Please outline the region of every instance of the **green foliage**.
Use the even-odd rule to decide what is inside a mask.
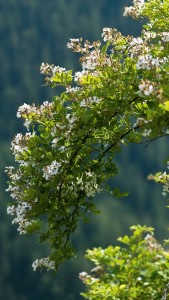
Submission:
[[[125,236],[117,240],[125,245],[123,247],[117,246],[110,246],[106,249],[96,248],[87,251],[86,257],[95,264],[95,268],[91,270],[92,276],[83,271],[79,276],[87,288],[86,292],[82,294],[85,299],[102,299],[106,300],[111,299],[117,300],[124,299],[161,299],[165,300],[168,299],[169,276],[168,266],[169,268],[169,254],[155,239],[153,235],[153,228],[139,225],[130,227],[133,232],[131,236]],[[155,1],[151,0],[144,3],[141,1],[134,1],[134,7],[126,8],[125,14],[135,18],[142,17],[148,18],[149,23],[143,27],[148,31],[143,30],[143,34],[149,35],[149,40],[154,39],[153,44],[149,43],[148,46],[152,51],[147,61],[148,56],[141,55],[137,52],[138,58],[136,66],[136,70],[141,70],[140,75],[141,83],[139,86],[138,99],[142,98],[144,93],[148,98],[150,94],[153,94],[153,99],[144,101],[136,104],[138,111],[143,113],[145,119],[141,119],[136,123],[139,127],[143,125],[146,117],[146,124],[151,124],[146,135],[150,136],[152,132],[156,132],[155,139],[161,135],[168,135],[168,75],[166,71],[168,68],[168,61],[166,58],[163,67],[159,64],[153,71],[152,62],[155,56],[158,62],[163,58],[168,56],[168,40],[169,42],[168,23],[164,21],[169,14],[169,1]],[[163,195],[167,196],[169,192],[169,175],[165,172],[154,175],[150,175],[149,178],[154,180],[163,184]],[[165,82],[157,84],[158,79]],[[159,87],[153,92],[154,86]],[[161,35],[162,41],[158,40]],[[166,35],[168,36],[166,45]],[[169,169],[169,162],[167,162],[168,167]],[[168,239],[164,242],[168,243]],[[165,131],[164,131],[163,126],[165,126]]]
[[[96,265],[91,271],[91,275],[84,272],[80,273],[80,277],[86,286],[87,291],[81,295],[86,299],[95,300],[95,299],[114,300],[126,300],[143,299],[147,300],[152,299],[162,299],[169,281],[169,253],[159,244],[158,244],[153,235],[153,228],[139,225],[130,227],[132,232],[132,236],[125,236],[118,239],[124,246],[110,246],[105,249],[99,248],[95,248],[91,250],[87,250],[86,257]]]
[[[167,70],[169,49],[168,44],[168,23],[159,26],[157,31],[154,22],[154,10],[151,14],[151,5],[155,2],[147,0],[146,5],[138,0],[134,2],[135,6],[124,13],[136,17],[141,16],[146,18],[148,11],[149,24],[145,25],[140,37],[136,39],[131,36],[124,36],[114,28],[104,28],[102,34],[103,42],[97,41],[91,43],[82,39],[71,39],[67,47],[81,54],[80,62],[83,70],[72,75],[72,71],[52,65],[41,63],[41,73],[45,75],[45,82],[53,88],[62,87],[63,91],[50,102],[44,102],[41,106],[23,104],[18,110],[17,117],[22,117],[25,121],[24,125],[27,130],[25,135],[17,134],[12,143],[12,150],[19,168],[8,167],[6,170],[10,178],[9,189],[14,200],[8,208],[8,213],[15,216],[13,223],[19,224],[18,231],[23,234],[34,232],[38,234],[40,242],[48,242],[52,251],[49,257],[36,260],[33,264],[34,271],[37,267],[57,270],[59,264],[75,255],[71,240],[72,233],[76,230],[80,219],[86,220],[86,213],[96,211],[93,201],[95,194],[103,190],[110,190],[107,181],[118,173],[118,169],[115,163],[116,156],[124,146],[133,143],[148,142],[168,134],[169,118],[166,108],[168,83],[169,75]],[[162,13],[155,17],[163,24],[162,14],[168,15],[169,2],[158,2]],[[111,192],[118,197],[122,195],[117,188]]]

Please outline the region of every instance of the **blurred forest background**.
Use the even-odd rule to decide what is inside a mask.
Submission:
[[[46,62],[68,68],[78,69],[78,56],[72,53],[66,46],[69,38],[85,37],[85,39],[96,40],[100,38],[103,27],[114,27],[126,34],[138,35],[141,27],[138,23],[123,16],[124,6],[131,5],[131,0],[29,0],[0,0],[0,63],[1,67],[0,78],[0,158],[1,185],[0,190],[1,207],[0,225],[0,300],[6,299],[11,300],[56,300],[78,300],[82,299],[80,292],[83,288],[78,276],[79,272],[87,270],[88,266],[84,258],[85,249],[95,246],[105,247],[114,242],[118,236],[127,233],[130,225],[137,224],[146,224],[156,227],[156,235],[159,240],[168,236],[167,228],[169,223],[168,218],[169,213],[165,207],[166,203],[161,194],[162,188],[147,180],[147,174],[166,169],[164,161],[167,157],[167,141],[163,139],[155,141],[147,147],[143,144],[130,146],[121,153],[117,159],[121,172],[111,184],[120,186],[123,191],[127,191],[131,194],[127,198],[118,200],[105,193],[98,195],[95,200],[102,213],[96,217],[91,216],[91,224],[80,224],[80,228],[74,237],[74,243],[78,253],[77,258],[62,265],[56,276],[31,271],[32,261],[46,255],[48,249],[43,249],[36,242],[36,238],[31,237],[19,236],[16,227],[11,226],[11,218],[6,215],[6,204],[10,200],[9,195],[5,192],[7,179],[4,174],[4,167],[14,163],[10,150],[10,142],[15,134],[22,131],[21,121],[16,118],[17,107],[25,103],[41,103],[45,100],[50,100],[54,91],[42,86],[43,81],[39,73],[40,63]]]

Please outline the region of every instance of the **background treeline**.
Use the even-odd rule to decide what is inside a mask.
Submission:
[[[45,256],[48,248],[42,250],[32,237],[18,236],[16,228],[10,226],[11,220],[6,214],[6,202],[10,200],[5,191],[7,179],[4,174],[4,166],[13,164],[13,159],[10,152],[10,142],[14,135],[22,130],[21,121],[16,118],[16,113],[18,106],[24,103],[38,103],[50,99],[55,91],[51,92],[49,88],[42,87],[43,81],[39,73],[40,63],[46,62],[77,70],[78,66],[78,57],[65,47],[69,38],[82,37],[92,40],[100,39],[101,32],[103,27],[115,27],[125,34],[139,35],[140,25],[133,21],[122,16],[124,6],[130,5],[132,1],[122,0],[50,0],[46,1],[36,0],[0,0],[0,61],[1,65],[0,80],[0,140],[1,144],[0,151],[0,157],[1,187],[0,192],[1,206],[0,229],[0,299],[17,300],[58,299],[70,300],[81,299],[79,293],[83,289],[77,274],[87,268],[83,257],[85,249],[100,245],[104,247],[113,242],[115,238],[128,232],[129,225],[140,223],[154,226],[157,230],[158,239],[162,239],[166,232],[168,213],[164,207],[166,203],[162,199],[160,187],[146,180],[148,174],[162,169],[164,160],[167,156],[167,141],[163,140],[151,143],[148,147],[144,145],[130,146],[121,153],[117,159],[121,174],[111,181],[112,186],[118,185],[124,191],[130,191],[130,196],[121,200],[117,200],[104,193],[100,194],[96,199],[98,207],[103,213],[93,217],[90,224],[81,224],[80,228],[73,239],[79,254],[77,259],[65,264],[54,277],[47,274],[39,274],[32,271],[31,264],[34,259]]]

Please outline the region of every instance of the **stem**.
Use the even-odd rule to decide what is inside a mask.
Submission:
[[[99,163],[105,155],[106,153],[110,151],[113,147],[117,145],[120,140],[121,140],[130,133],[134,130],[138,129],[141,127],[139,126],[135,126],[137,127],[133,127],[128,130],[128,131],[121,135],[117,141],[117,142],[112,143],[108,148],[104,150],[99,158],[97,163]]]
[[[70,227],[70,229],[67,236],[64,246],[66,246],[66,245],[70,240],[70,236],[73,231],[72,230],[72,226],[75,220],[75,216],[76,214],[79,210],[79,203],[82,195],[82,191],[80,191],[78,196],[77,198],[77,202],[71,216]]]

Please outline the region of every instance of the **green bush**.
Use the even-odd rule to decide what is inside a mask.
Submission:
[[[96,300],[96,299],[113,300],[142,300],[169,299],[164,296],[166,295],[169,282],[169,252],[165,251],[163,247],[155,240],[153,233],[153,228],[138,225],[130,228],[132,231],[132,235],[121,237],[117,240],[123,244],[123,246],[110,246],[105,249],[99,248],[95,248],[91,250],[87,250],[86,257],[96,265],[91,271],[91,276],[85,272],[80,273],[80,279],[85,283],[87,290],[86,292],[82,294],[85,299]]]

